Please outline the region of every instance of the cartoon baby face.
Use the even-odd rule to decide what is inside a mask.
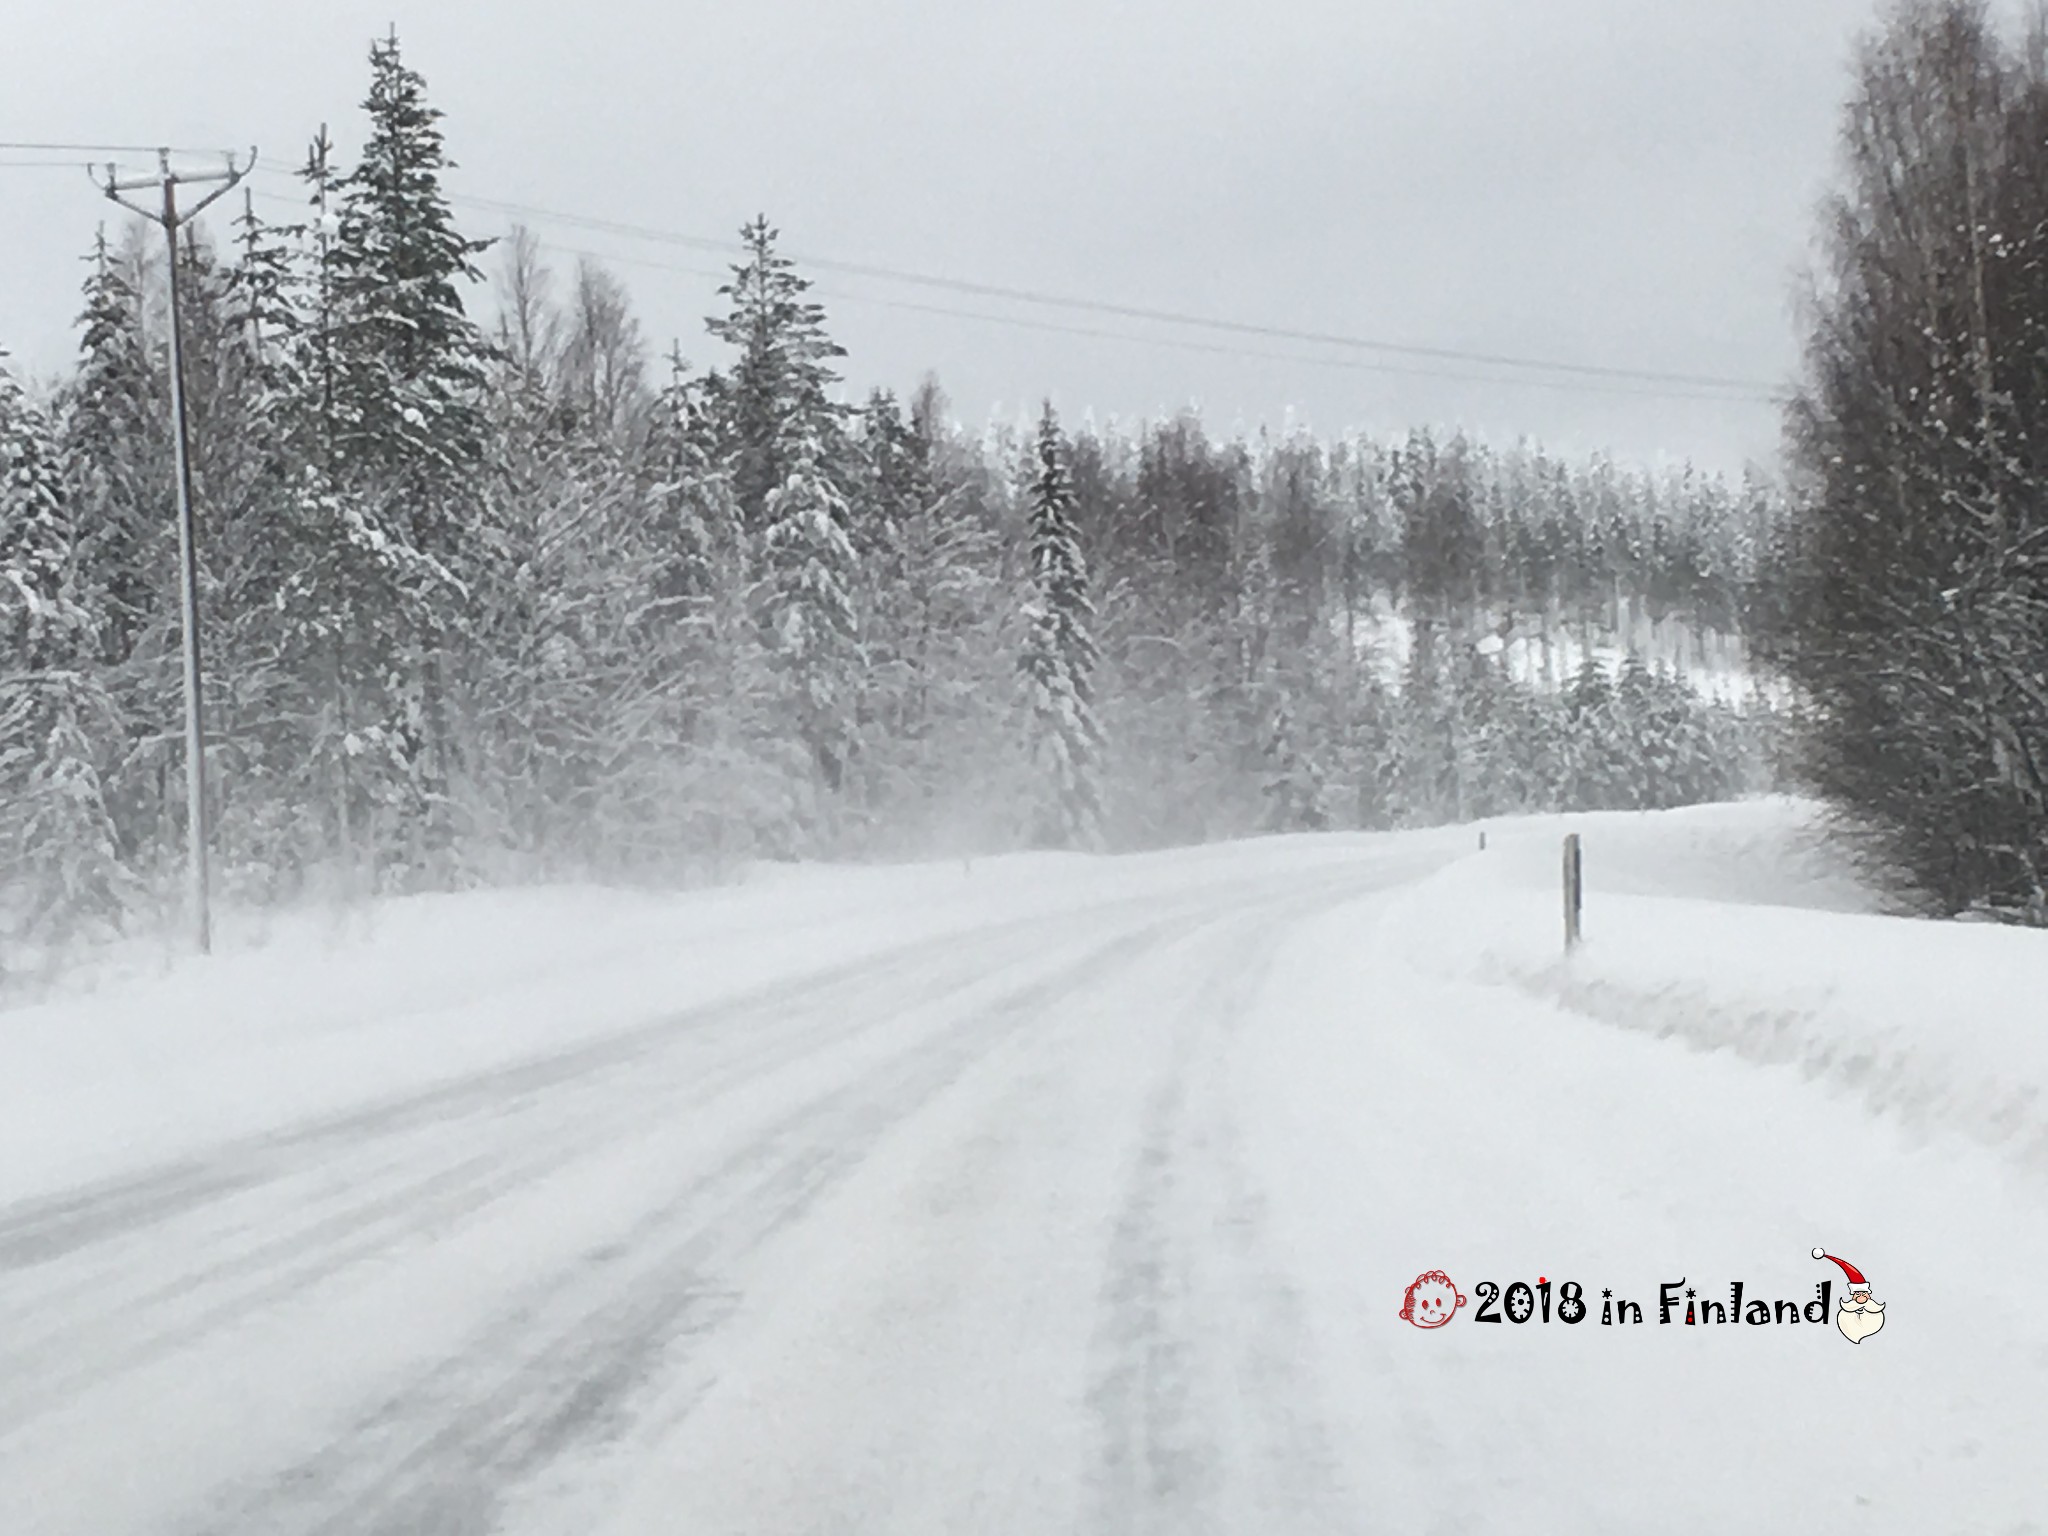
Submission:
[[[1467,1300],[1443,1271],[1430,1271],[1419,1276],[1406,1290],[1400,1316],[1420,1328],[1436,1328],[1444,1325]]]

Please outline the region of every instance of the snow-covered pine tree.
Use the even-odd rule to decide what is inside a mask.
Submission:
[[[13,936],[41,945],[60,944],[86,928],[113,928],[120,920],[128,878],[119,858],[115,830],[104,803],[99,768],[100,747],[114,732],[111,707],[93,672],[98,647],[91,616],[78,599],[73,536],[54,439],[45,413],[25,395],[0,357],[0,921],[12,917]]]
[[[1614,793],[1618,808],[1645,809],[1660,803],[1669,776],[1668,743],[1656,738],[1651,695],[1651,675],[1640,653],[1632,649],[1625,656],[1616,678],[1613,697],[1613,725],[1609,737],[1609,750],[1615,774]]]
[[[390,664],[382,674],[378,724],[399,749],[398,853],[436,868],[414,870],[415,879],[447,875],[459,758],[460,695],[478,664],[472,592],[480,587],[477,536],[488,437],[483,398],[489,349],[463,308],[459,285],[480,280],[472,259],[490,244],[460,234],[440,180],[449,168],[438,111],[427,104],[424,78],[403,63],[395,33],[371,46],[370,132],[357,167],[340,183],[338,218],[331,249],[334,385],[332,416],[339,484],[368,542],[384,570],[403,565]]]
[[[1032,591],[1023,612],[1027,635],[1019,662],[1027,693],[1033,758],[1041,777],[1034,840],[1044,846],[1095,848],[1101,845],[1103,824],[1100,766],[1104,740],[1094,712],[1093,675],[1098,657],[1090,626],[1094,612],[1074,514],[1074,495],[1065,462],[1065,449],[1050,401],[1045,402],[1037,438],[1037,470],[1030,489],[1029,528]]]
[[[275,600],[281,663],[296,685],[288,705],[295,733],[304,744],[302,818],[311,821],[305,856],[328,864],[347,890],[364,891],[377,882],[376,823],[405,775],[402,754],[385,705],[387,683],[397,665],[402,602],[413,564],[408,547],[387,533],[344,460],[344,352],[348,327],[339,296],[338,185],[332,142],[324,127],[310,145],[300,176],[307,189],[308,217],[292,230],[299,242],[300,322],[285,347],[274,415],[287,482],[284,511],[273,539],[282,571]]]
[[[482,400],[489,350],[464,308],[458,285],[481,280],[472,260],[493,242],[469,240],[458,231],[440,177],[454,165],[446,154],[439,111],[426,103],[424,77],[404,64],[395,34],[370,46],[371,88],[363,104],[371,125],[358,165],[340,183],[333,250],[334,300],[343,327],[336,359],[341,454],[352,469],[410,494],[389,508],[423,553],[445,561],[459,561],[466,504],[455,494],[483,457],[487,443]]]
[[[1563,811],[1618,809],[1624,804],[1627,796],[1613,682],[1604,664],[1589,650],[1565,694],[1567,768]]]
[[[221,883],[259,900],[294,893],[327,851],[318,825],[326,802],[310,722],[313,710],[307,679],[297,670],[289,635],[297,619],[278,603],[303,554],[296,506],[311,403],[304,371],[302,302],[307,279],[295,257],[304,226],[275,227],[257,215],[253,197],[245,196],[232,245],[232,258],[205,298],[218,330],[210,363],[210,410],[199,440],[203,523],[202,560],[208,583],[205,608],[210,717],[218,755],[214,833]]]
[[[780,747],[763,742],[763,761],[779,761],[794,747],[805,761],[788,788],[793,819],[781,829],[758,828],[769,841],[794,850],[806,837],[836,839],[843,831],[839,796],[858,742],[859,600],[862,595],[847,492],[849,447],[829,391],[836,378],[828,364],[844,352],[825,336],[823,311],[804,297],[809,285],[775,249],[776,231],[759,217],[742,231],[748,254],[720,292],[731,304],[727,315],[706,320],[709,332],[738,352],[730,370],[705,380],[706,404],[720,431],[719,460],[739,519],[741,540],[752,556],[750,583],[759,632],[775,681],[770,716]]]
[[[744,564],[729,478],[715,465],[716,427],[709,419],[701,381],[692,377],[678,345],[668,354],[666,379],[652,400],[639,456],[649,508],[644,593],[636,616],[643,625],[690,624],[720,589],[739,586]]]
[[[148,355],[141,304],[128,259],[110,249],[104,229],[95,237],[79,320],[81,353],[78,368],[57,398],[58,448],[65,475],[65,495],[79,539],[80,584],[97,619],[103,660],[113,666],[126,661],[157,613],[172,560],[166,556],[175,532],[168,510],[169,464],[164,422],[168,410]]]
[[[94,616],[99,679],[112,703],[129,750],[112,755],[103,784],[103,797],[130,867],[147,869],[174,856],[177,833],[173,759],[179,719],[175,523],[172,515],[167,383],[146,330],[141,262],[144,254],[142,226],[131,226],[123,244],[111,246],[102,230],[87,258],[79,364],[54,401],[67,516],[76,533],[77,588],[81,604]]]
[[[229,895],[265,901],[297,889],[308,861],[320,856],[319,839],[306,824],[308,807],[320,804],[301,718],[301,685],[285,661],[285,621],[275,601],[292,568],[293,422],[303,403],[295,380],[296,276],[286,233],[269,228],[246,199],[231,244],[219,251],[197,227],[181,232],[177,265],[184,319],[207,696],[214,864],[219,886]]]
[[[787,483],[800,453],[809,452],[815,470],[831,468],[841,453],[839,412],[829,397],[837,376],[829,365],[845,352],[825,334],[823,308],[805,298],[810,285],[776,249],[777,232],[761,215],[740,232],[748,253],[718,292],[730,302],[728,314],[707,320],[708,331],[739,354],[728,372],[712,378],[713,404],[725,435],[735,496],[744,527],[756,531],[767,518],[769,499]],[[843,480],[833,476],[834,490],[843,496]]]
[[[854,709],[860,662],[858,631],[852,596],[858,564],[849,533],[849,510],[825,466],[825,444],[814,434],[795,441],[789,473],[765,506],[759,545],[759,611],[775,669],[791,736],[803,744],[814,766],[817,785],[829,795],[839,792],[856,740]],[[828,823],[816,829],[831,837],[830,810],[819,806]]]

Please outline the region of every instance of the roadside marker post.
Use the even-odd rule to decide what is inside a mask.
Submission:
[[[1573,833],[1564,838],[1562,873],[1566,954],[1573,952],[1581,943],[1581,919],[1583,890],[1580,834]]]

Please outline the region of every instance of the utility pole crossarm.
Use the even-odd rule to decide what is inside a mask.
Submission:
[[[153,176],[118,179],[113,164],[106,165],[106,180],[93,179],[109,199],[161,225],[166,217],[160,210],[145,208],[125,200],[120,193],[146,190],[168,191],[176,186],[221,183],[217,188],[188,210],[174,216],[175,222],[181,223],[195,216],[245,178],[257,161],[256,151],[252,148],[247,165],[238,168],[230,156],[222,170],[207,172],[181,172],[170,169],[168,150],[159,150],[160,170]]]

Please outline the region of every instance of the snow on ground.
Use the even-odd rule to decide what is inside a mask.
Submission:
[[[1433,974],[1489,982],[1620,1029],[1665,1037],[1760,1064],[1788,1064],[1918,1135],[1938,1130],[1977,1140],[2048,1172],[2048,932],[1875,915],[1878,904],[1820,852],[1813,814],[1794,802],[1771,801],[1652,815],[1621,813],[1550,819],[1497,836],[1495,854],[1445,870],[1425,887],[1423,908],[1444,903],[1461,913],[1457,929],[1419,921],[1403,932],[1406,952]],[[1560,955],[1562,830],[1579,830],[1585,845],[1584,947],[1568,964]]]
[[[737,995],[767,983],[867,960],[893,947],[1081,906],[1342,860],[1344,841],[1274,839],[1248,849],[1202,849],[1108,861],[1052,853],[874,869],[761,865],[738,885],[664,896],[598,888],[550,888],[394,899],[351,911],[304,912],[271,921],[231,918],[222,951],[46,1003],[0,1011],[0,1202],[333,1112],[372,1096],[444,1081]]]
[[[393,904],[349,937],[286,925],[268,947],[0,1018],[0,1523],[10,1536],[119,1532],[912,1533],[2027,1531],[2047,1530],[2048,1320],[2030,1300],[2048,1257],[2039,1099],[2048,934],[1888,919],[1810,843],[1806,807],[1763,802],[1676,813],[1525,819],[1401,836],[1280,839],[1133,859],[1026,858],[876,871],[804,870],[674,899],[552,891]],[[1853,1346],[1830,1326],[1659,1325],[1658,1284],[1804,1303],[1836,1270],[1809,1257],[1817,1243],[1863,1266],[1890,1311],[1882,1333]],[[1585,1322],[1480,1323],[1480,1281],[1583,1285]],[[1557,845],[1568,828],[1586,839],[1587,944],[1561,960]],[[1424,1332],[1398,1318],[1404,1286],[1439,1268],[1470,1298],[1449,1326]],[[1601,1326],[1601,1289],[1642,1306],[1643,1325]]]
[[[1442,871],[1362,937],[1337,913],[1283,954],[1263,1015],[1289,1036],[1266,1057],[1250,1120],[1262,1127],[1294,1250],[1286,1267],[1310,1279],[1325,1381],[1356,1463],[1388,1476],[1376,1497],[1384,1528],[1397,1530],[2017,1532],[2048,1523],[2039,1449],[2048,1433],[2048,1325],[2032,1298],[2048,1249],[2033,1129],[1995,1134],[1971,1120],[1972,1095],[1983,1083],[2038,1084],[2048,936],[1843,915],[1844,884],[1796,857],[1797,808],[1760,805],[1641,817],[1582,817],[1494,830],[1490,848]],[[1645,1326],[1474,1324],[1477,1300],[1439,1333],[1388,1323],[1404,1284],[1437,1267],[1461,1284],[1571,1279],[1644,1305]],[[1842,1276],[1808,1256],[1816,1244],[1860,1265],[1889,1309],[1885,1330],[1855,1347],[1828,1328],[1657,1325],[1658,1284],[1684,1280],[1710,1300],[1744,1279],[1748,1296],[1808,1302],[1818,1279]],[[1554,961],[1560,935],[1559,832],[1579,829],[1586,843],[1588,945],[1567,967]],[[1856,1065],[1880,1040],[1902,1054],[1867,1074]]]

